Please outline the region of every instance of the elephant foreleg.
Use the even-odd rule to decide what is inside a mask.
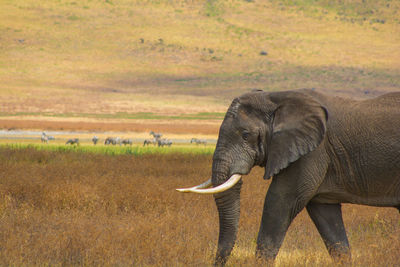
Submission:
[[[288,228],[295,217],[305,206],[308,200],[304,199],[296,198],[294,194],[286,194],[277,189],[273,181],[267,194],[264,206],[260,229],[258,236],[256,253],[257,257],[261,258],[268,261],[273,261],[277,255],[283,241]]]
[[[346,234],[344,224],[342,219],[341,204],[326,204],[312,203],[310,202],[306,207],[309,215],[316,226],[326,246],[329,253],[334,260],[338,261],[349,260],[351,257],[349,243]]]

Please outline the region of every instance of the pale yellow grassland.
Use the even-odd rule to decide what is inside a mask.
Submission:
[[[268,90],[294,89],[301,87],[318,87],[335,94],[363,96],[364,89],[376,94],[399,89],[400,25],[396,19],[399,2],[392,0],[389,7],[367,1],[376,15],[368,15],[364,23],[342,21],[337,11],[327,8],[280,4],[273,1],[121,1],[48,1],[18,0],[2,2],[0,10],[0,28],[2,35],[0,42],[0,112],[75,112],[79,113],[150,112],[165,114],[205,112],[223,112],[233,97],[255,87]],[[385,23],[372,23],[371,19],[380,18],[385,18]],[[258,55],[263,50],[268,52],[267,56]],[[349,8],[358,1],[348,1]]]

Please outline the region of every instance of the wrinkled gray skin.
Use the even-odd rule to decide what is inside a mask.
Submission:
[[[273,260],[276,256],[289,226],[297,214],[305,207],[316,226],[331,256],[336,260],[350,257],[350,249],[342,219],[341,203],[351,203],[376,206],[400,208],[400,93],[387,94],[370,100],[358,101],[327,96],[310,90],[268,93],[260,91],[248,93],[234,100],[229,108],[221,127],[212,166],[212,179],[213,187],[222,184],[233,174],[248,174],[254,165],[265,167],[265,179],[273,178],[266,196],[257,243],[256,256],[268,260]],[[225,192],[214,195],[219,214],[220,230],[215,265],[224,265],[234,245],[237,233],[240,209],[241,181],[232,188]]]

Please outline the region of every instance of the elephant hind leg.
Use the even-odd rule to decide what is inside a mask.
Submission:
[[[345,229],[342,217],[341,206],[340,204],[326,204],[312,203],[310,202],[306,207],[309,215],[316,226],[326,246],[329,253],[334,260],[339,262],[344,261],[350,260],[351,256],[349,243],[347,238]]]

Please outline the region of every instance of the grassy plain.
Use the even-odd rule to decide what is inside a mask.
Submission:
[[[248,0],[117,0],[93,1],[55,0],[47,1],[25,0],[1,0],[0,8],[0,129],[25,129],[87,131],[86,138],[93,132],[123,132],[147,138],[150,130],[165,133],[171,138],[216,137],[221,120],[232,98],[254,88],[273,91],[310,87],[330,94],[365,98],[400,89],[400,1],[396,0],[283,0],[254,1]],[[28,140],[16,145],[13,140],[2,141],[0,148],[0,266],[128,266],[210,266],[215,254],[218,230],[217,213],[212,196],[178,194],[174,188],[199,184],[210,176],[212,147],[178,146],[164,149],[133,147],[67,147],[57,144],[44,146]],[[353,253],[352,266],[398,266],[400,259],[400,225],[398,212],[393,209],[343,205],[344,219]],[[238,240],[229,262],[229,266],[258,266],[253,256],[264,197],[269,183],[262,180],[262,170],[256,168],[245,179],[242,194],[242,210]],[[330,259],[316,230],[306,213],[301,212],[291,226],[277,259],[276,266],[337,266]]]
[[[140,156],[124,155],[109,155],[71,151],[56,152],[31,148],[17,149],[1,146],[0,151],[0,265],[5,266],[175,266],[211,266],[215,252],[218,232],[218,219],[213,197],[178,193],[175,188],[199,184],[211,175],[211,156],[175,153],[166,155],[150,154]],[[343,205],[343,215],[353,255],[351,266],[397,266],[400,261],[400,227],[398,211],[392,208],[377,208],[352,205]],[[240,225],[237,244],[229,261],[228,266],[257,266],[262,265],[254,259],[255,242],[264,198],[269,183],[262,179],[262,169],[256,167],[244,180],[242,192]],[[337,266],[330,259],[321,239],[304,210],[292,223],[277,259],[276,266]]]
[[[129,155],[140,156],[150,154],[185,154],[208,155],[212,155],[215,149],[215,145],[209,145],[175,144],[170,147],[159,147],[151,145],[149,146],[143,146],[142,144],[138,144],[123,146],[106,146],[101,144],[94,146],[93,144],[77,145],[51,144],[34,144],[30,141],[23,143],[18,143],[0,144],[0,146],[9,150],[19,150],[32,149],[40,151],[66,152],[89,153],[111,155]]]
[[[311,87],[333,94],[360,97],[370,97],[384,92],[400,90],[400,1],[368,0],[330,1],[326,0],[266,1],[222,0],[201,1],[197,0],[157,0],[83,1],[63,0],[46,1],[24,0],[2,0],[0,4],[0,107],[1,127],[36,127],[30,123],[23,125],[9,115],[39,117],[54,125],[66,117],[86,117],[103,122],[110,118],[135,121],[140,119],[153,120],[159,118],[166,120],[205,120],[200,114],[223,114],[232,98],[253,88],[271,91]]]

